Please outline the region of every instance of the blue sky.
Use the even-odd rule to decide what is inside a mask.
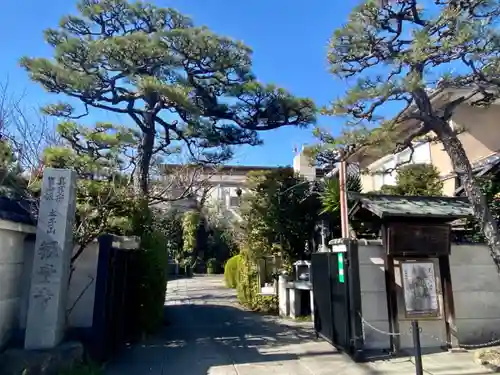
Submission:
[[[325,104],[343,92],[345,86],[327,72],[326,53],[327,42],[334,30],[344,22],[356,1],[332,1],[266,0],[240,1],[218,0],[156,0],[157,6],[170,6],[192,17],[196,23],[206,25],[216,32],[243,41],[254,49],[254,70],[260,81],[274,83],[285,88],[296,95],[310,97],[319,105]],[[4,1],[0,18],[0,31],[3,36],[0,64],[0,80],[5,81],[8,77],[10,90],[17,92],[26,92],[26,101],[37,106],[45,103],[64,99],[59,96],[45,94],[37,84],[31,82],[24,71],[19,68],[18,61],[21,56],[50,56],[50,48],[44,43],[42,31],[48,27],[55,27],[61,16],[74,12],[75,2],[70,0],[53,0],[46,2],[28,0]],[[294,147],[314,142],[310,129],[301,130],[289,127],[263,133],[264,145],[259,147],[243,147],[236,151],[235,164],[258,165],[291,165]],[[319,118],[318,125],[336,131],[340,120],[329,118]],[[117,121],[111,115],[100,112],[96,120]]]

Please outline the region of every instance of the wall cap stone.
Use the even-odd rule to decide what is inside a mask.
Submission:
[[[354,240],[347,238],[337,238],[329,241],[328,245],[345,245],[349,244],[349,243]]]
[[[140,241],[138,237],[134,236],[114,236],[112,245],[113,247],[118,249],[133,250],[138,249],[140,246]]]
[[[34,226],[18,222],[7,220],[0,219],[0,230],[19,232],[25,233],[28,234],[32,234],[36,233],[36,227]]]
[[[358,239],[357,241],[358,243],[358,247],[359,245],[366,246],[382,246],[383,244],[382,240],[380,239]]]

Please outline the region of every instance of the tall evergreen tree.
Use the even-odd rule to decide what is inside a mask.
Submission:
[[[349,84],[346,94],[324,109],[324,114],[345,116],[346,124],[339,137],[334,137],[324,132],[318,132],[324,143],[318,150],[320,157],[332,158],[332,149],[341,145],[348,155],[366,146],[378,149],[382,152],[413,150],[413,141],[432,135],[432,139],[441,142],[451,160],[454,170],[460,178],[490,247],[496,264],[500,259],[500,241],[497,224],[490,212],[485,198],[474,180],[471,165],[455,130],[450,127],[449,122],[457,106],[467,103],[473,105],[487,105],[497,98],[500,85],[499,34],[498,30],[500,3],[494,0],[443,0],[421,1],[414,0],[380,1],[368,0],[353,10],[347,23],[335,32],[330,42],[328,56],[332,73]],[[441,90],[451,87],[466,88],[458,95],[442,106],[434,105],[432,99]],[[402,110],[391,120],[386,120],[390,108],[394,108]],[[412,126],[400,127],[403,122]]]
[[[148,3],[138,2],[130,3],[125,0],[81,0],[78,4],[79,15],[66,16],[61,21],[58,28],[45,30],[46,41],[55,49],[52,59],[24,57],[20,63],[29,73],[32,79],[38,82],[49,92],[64,94],[72,101],[49,106],[45,109],[49,114],[69,118],[82,117],[70,103],[83,103],[86,115],[92,107],[126,116],[136,125],[140,139],[136,149],[135,190],[144,195],[148,194],[151,163],[160,155],[167,155],[180,147],[186,150],[196,162],[217,162],[231,158],[231,146],[243,144],[256,145],[260,143],[257,131],[275,129],[285,125],[306,126],[315,120],[315,108],[311,100],[294,97],[283,89],[259,83],[251,72],[251,49],[240,42],[217,35],[205,27],[196,27],[191,19],[170,8],[160,8]]]

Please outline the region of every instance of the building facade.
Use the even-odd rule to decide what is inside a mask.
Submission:
[[[232,219],[241,220],[239,209],[240,206],[241,196],[245,194],[247,189],[246,185],[248,173],[255,171],[267,171],[276,169],[279,167],[260,166],[226,165],[219,168],[214,168],[208,167],[201,170],[196,177],[197,180],[202,182],[203,187],[194,189],[196,192],[193,196],[170,203],[175,209],[183,210],[192,209],[198,206],[202,201],[204,207],[218,212],[222,215]],[[293,160],[293,167],[294,171],[308,180],[312,181],[324,176],[324,171],[311,165],[311,160],[307,157],[302,148],[302,152],[297,152]],[[166,165],[167,169],[186,168],[179,165]],[[181,194],[183,187],[176,187],[176,193],[178,197]]]
[[[456,108],[450,121],[450,126],[458,132],[458,137],[462,144],[476,174],[482,174],[486,170],[495,167],[500,161],[500,127],[498,121],[500,117],[500,105],[495,103],[488,107],[474,107],[466,102]],[[409,149],[397,154],[381,155],[378,150],[372,149],[353,156],[351,162],[358,163],[362,169],[366,171],[362,176],[363,192],[378,191],[382,185],[394,185],[397,172],[383,173],[408,160],[411,153]],[[453,170],[451,160],[440,142],[415,143],[413,157],[409,163],[428,163],[436,167],[443,182],[443,195],[454,196],[460,188],[460,182]],[[460,95],[464,94],[463,90],[448,89],[439,92],[433,96],[432,101],[436,110]],[[402,124],[401,139],[412,129],[418,126],[418,122]]]

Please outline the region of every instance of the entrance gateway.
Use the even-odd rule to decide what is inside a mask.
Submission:
[[[376,352],[394,353],[412,350],[411,320],[418,320],[422,331],[430,334],[421,338],[423,349],[445,349],[458,345],[455,328],[455,316],[449,256],[451,247],[451,221],[473,215],[467,199],[450,197],[413,197],[349,193],[349,198],[356,201],[350,212],[351,224],[355,226],[361,223],[380,235],[378,239],[370,240],[335,239],[330,242],[331,251],[312,254],[312,276],[315,305],[314,324],[317,333],[335,346],[359,359]]]

